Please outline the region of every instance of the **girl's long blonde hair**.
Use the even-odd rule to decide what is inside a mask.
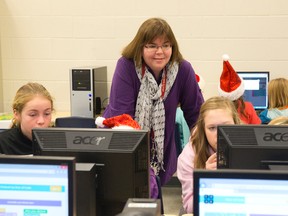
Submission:
[[[288,106],[288,80],[284,78],[278,78],[270,81],[268,85],[268,95],[269,109],[275,108],[279,108],[283,107]]]
[[[288,125],[288,117],[286,116],[281,116],[277,117],[271,120],[268,124],[269,125]]]
[[[197,122],[193,130],[191,138],[192,146],[194,148],[195,152],[194,164],[194,168],[205,168],[205,164],[207,160],[210,156],[209,147],[210,146],[206,137],[205,130],[205,124],[204,119],[206,115],[207,112],[212,110],[219,109],[227,110],[231,115],[233,119],[235,124],[240,124],[240,119],[237,111],[233,103],[233,102],[226,98],[218,96],[210,98],[202,104]]]

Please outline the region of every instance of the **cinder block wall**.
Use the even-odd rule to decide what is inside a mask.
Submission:
[[[3,96],[3,108],[0,102],[0,111],[9,112],[12,101],[16,91],[21,85],[29,81],[37,81],[45,85],[55,98],[56,110],[63,112],[70,112],[69,83],[69,68],[83,66],[108,66],[108,86],[109,90],[116,62],[120,55],[122,48],[133,38],[141,23],[148,18],[155,16],[165,18],[170,24],[179,42],[180,48],[185,58],[191,62],[196,72],[202,75],[207,82],[203,95],[207,98],[217,94],[217,87],[220,74],[222,70],[222,54],[226,53],[230,55],[230,62],[236,70],[269,70],[272,78],[287,76],[288,64],[288,0],[180,0],[176,1],[164,0],[157,1],[151,0],[107,0],[103,1],[97,0],[0,0],[0,31],[1,63],[0,100]]]

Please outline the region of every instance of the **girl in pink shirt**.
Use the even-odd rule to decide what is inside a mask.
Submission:
[[[217,147],[217,126],[225,124],[240,124],[240,120],[236,109],[232,101],[223,97],[213,97],[204,102],[202,106],[201,106],[199,118],[193,130],[190,140],[181,153],[178,158],[177,171],[177,176],[182,186],[182,198],[183,208],[181,213],[193,213],[193,170],[199,168],[211,169],[212,170],[217,168],[217,159],[216,155]]]

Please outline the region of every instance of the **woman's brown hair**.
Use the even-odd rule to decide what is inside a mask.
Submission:
[[[142,61],[142,57],[143,49],[146,44],[150,43],[155,39],[158,37],[164,37],[168,40],[172,47],[172,53],[170,61],[173,63],[176,62],[181,62],[183,59],[182,54],[180,53],[177,41],[171,28],[167,22],[163,19],[159,18],[150,18],[143,23],[138,30],[137,34],[136,35],[132,41],[124,48],[121,55],[129,59],[133,59],[136,63],[137,68],[141,65]]]

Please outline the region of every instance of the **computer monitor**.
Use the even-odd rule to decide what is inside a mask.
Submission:
[[[53,216],[57,215],[66,216],[76,216],[75,205],[75,158],[71,157],[52,157],[30,156],[12,156],[0,155],[0,215],[38,215]]]
[[[243,72],[241,71],[237,72],[238,75],[243,78],[244,82],[245,89],[244,94],[243,96],[245,101],[247,101],[251,102],[254,107],[255,110],[263,110],[268,108],[268,91],[269,73],[268,71],[264,71],[260,72],[250,71]]]
[[[287,169],[288,161],[288,126],[280,125],[219,125],[217,128],[217,167],[220,169],[271,169]]]
[[[145,130],[93,129],[85,128],[38,128],[32,130],[34,154],[41,155],[74,156],[77,163],[91,163],[98,164],[97,185],[97,215],[116,215],[122,211],[128,198],[150,198],[149,175],[150,164],[149,143],[149,132]]]
[[[288,209],[287,201],[288,199],[288,172],[282,171],[254,170],[232,170],[194,170],[194,180],[193,184],[194,196],[193,205],[194,211],[194,215],[201,216],[213,215],[242,216],[246,215],[255,216],[287,215]]]

